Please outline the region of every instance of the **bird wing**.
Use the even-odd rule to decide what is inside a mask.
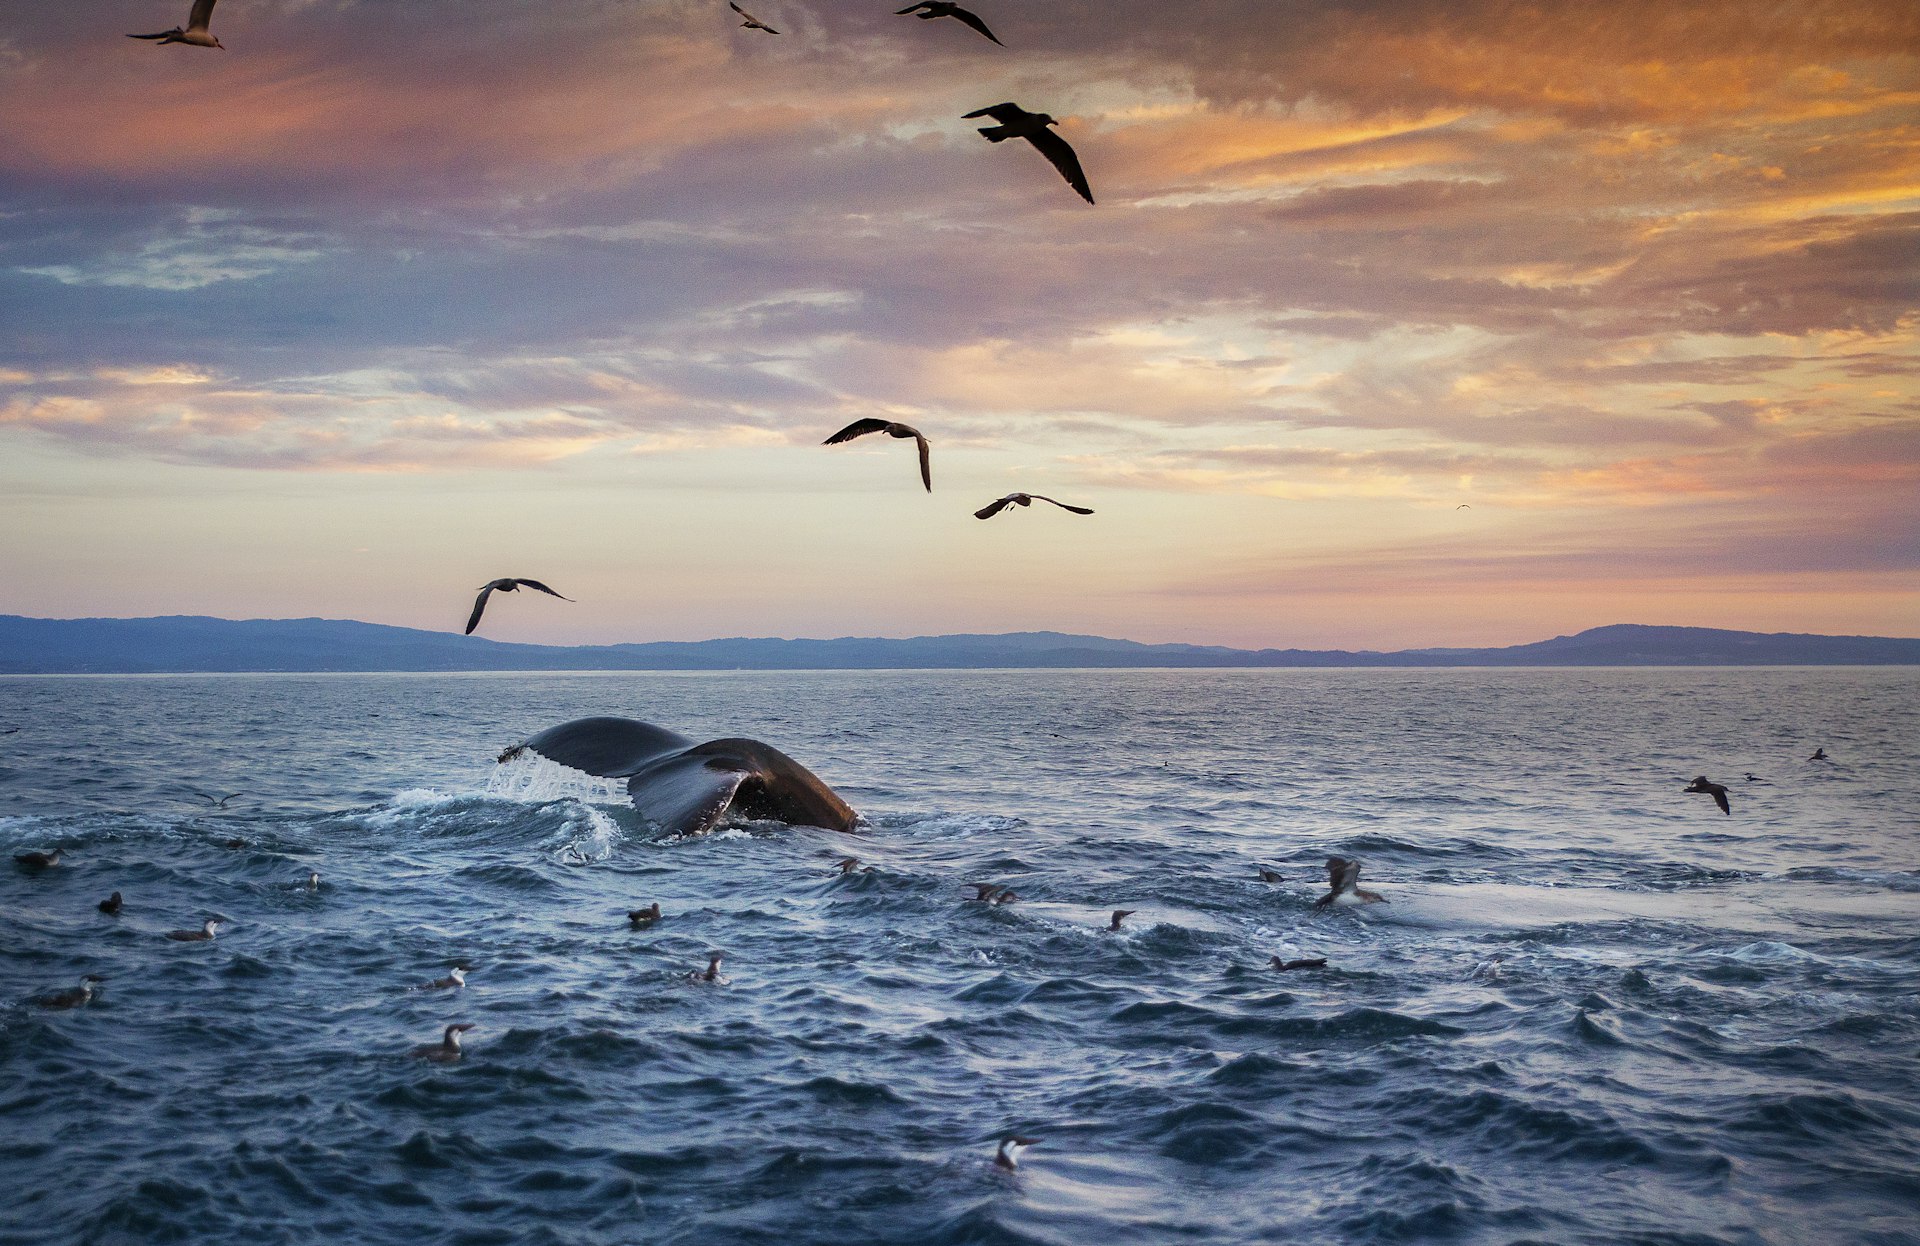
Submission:
[[[195,0],[190,15],[188,30],[206,30],[209,25],[212,12],[218,0]]]
[[[973,29],[998,45],[1004,46],[991,31],[980,17],[968,10],[955,5],[950,9],[950,15]]]
[[[822,444],[827,445],[839,444],[867,434],[883,431],[888,427],[889,421],[877,418],[863,418],[849,424],[826,439]]]
[[[931,492],[930,457],[930,446],[925,436],[915,431],[914,436],[917,443],[920,471],[926,491]]]
[[[896,15],[904,15],[913,14],[922,9],[932,7],[924,0],[920,2],[903,9],[896,11]]]
[[[1069,505],[1043,495],[1029,495],[1034,499],[1048,502],[1060,508],[1077,514],[1090,515],[1094,513],[1093,509]]]
[[[566,598],[561,594],[542,583],[531,579],[518,579],[516,583],[562,599],[571,601],[575,599]]]
[[[998,500],[975,512],[975,517],[983,520],[992,518],[1012,503],[1012,494]]]
[[[1043,129],[1036,133],[1027,135],[1028,141],[1049,160],[1073,189],[1090,204],[1095,202],[1084,173],[1074,151],[1064,139],[1051,131]]]
[[[161,40],[181,32],[177,29],[150,34],[131,34],[127,36],[133,38],[145,40]]]
[[[1726,792],[1723,787],[1710,791],[1715,802],[1724,814],[1730,815],[1730,803]]]
[[[465,630],[465,634],[471,635],[480,621],[487,601],[490,595],[494,590],[494,585],[490,584],[480,590]]]
[[[974,119],[984,116],[988,116],[1004,124],[1011,123],[1021,117],[1030,115],[1014,102],[1005,102],[964,114],[963,119]]]

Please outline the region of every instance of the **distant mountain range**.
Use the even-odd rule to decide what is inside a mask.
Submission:
[[[512,644],[453,634],[340,620],[228,620],[197,616],[54,620],[0,615],[0,673],[357,672],[552,670],[899,669],[1137,667],[1457,667],[1920,664],[1920,639],[1756,633],[1704,628],[1615,625],[1511,647],[1414,649],[1394,652],[1284,649],[1249,650],[1185,644],[1154,644],[1051,632],[819,640],[754,638],[584,646]]]

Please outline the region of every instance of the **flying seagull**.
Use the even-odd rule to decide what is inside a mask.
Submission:
[[[1030,113],[1010,101],[965,114],[965,120],[988,116],[1002,124],[980,128],[979,132],[991,142],[998,143],[1010,138],[1024,138],[1049,160],[1073,189],[1090,204],[1095,202],[1086,178],[1075,153],[1068,143],[1048,128],[1059,123],[1046,113]]]
[[[1815,752],[1809,756],[1808,761],[1825,761],[1830,760],[1823,746],[1817,747]]]
[[[1690,785],[1683,789],[1686,793],[1709,794],[1724,813],[1730,815],[1730,804],[1726,787],[1709,781],[1705,775],[1695,777]]]
[[[195,0],[191,10],[188,25],[184,30],[177,26],[171,30],[150,34],[127,36],[138,39],[156,41],[160,44],[178,43],[224,50],[224,46],[208,29],[212,12],[218,0]]]
[[[864,418],[849,424],[826,439],[822,444],[835,445],[872,433],[883,432],[889,436],[902,439],[912,438],[917,442],[921,476],[926,490],[931,493],[930,460],[930,448],[926,438],[916,429],[908,425],[876,418]]]
[[[984,520],[992,518],[1010,505],[1028,507],[1035,501],[1044,501],[1076,514],[1089,515],[1094,513],[1093,509],[1070,505],[1042,495],[1033,495],[1025,493],[1014,493],[1005,496],[974,513],[976,518]]]
[[[771,35],[776,35],[780,32],[757,19],[731,0],[729,0],[729,7],[744,19],[740,25],[744,28],[761,30]]]
[[[957,4],[941,0],[921,0],[921,2],[897,11],[896,15],[915,15],[922,20],[931,20],[944,17],[958,20],[998,45],[1004,46],[979,16]]]
[[[481,588],[465,630],[465,634],[472,634],[480,621],[489,596],[493,591],[512,592],[523,586],[566,600],[573,601],[542,583],[534,580],[521,578],[503,578],[492,581]]]

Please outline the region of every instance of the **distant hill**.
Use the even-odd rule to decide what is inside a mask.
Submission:
[[[819,640],[760,638],[569,647],[501,643],[477,637],[340,620],[228,620],[197,616],[59,620],[0,615],[0,673],[82,673],[569,670],[863,669],[1078,667],[1447,667],[1920,664],[1920,639],[1754,633],[1716,629],[1629,625],[1606,626],[1530,644],[1500,648],[1376,651],[1252,650],[1181,644],[1154,644],[1051,632]]]

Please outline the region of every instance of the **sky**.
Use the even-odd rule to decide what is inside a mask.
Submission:
[[[90,0],[9,10],[0,60],[0,612],[45,616],[335,617],[458,631],[481,582],[530,575],[579,600],[496,597],[481,634],[544,643],[1062,630],[1158,641],[1357,649],[1518,643],[1613,622],[1917,636],[1920,620],[1920,8],[1909,1],[1516,3],[1487,0],[977,0],[1003,48],[951,20],[918,21],[877,0],[760,0],[746,6],[782,34],[742,30],[722,0],[222,0],[212,24],[226,51],[128,41],[184,20],[187,0]],[[1006,100],[1057,117],[1099,200],[1086,205],[1026,143],[988,144],[962,114]],[[825,449],[826,434],[868,415],[915,424],[933,441],[934,494],[919,488],[911,443],[875,437]],[[1040,506],[977,522],[971,511],[1016,489],[1096,508],[1088,519]]]

